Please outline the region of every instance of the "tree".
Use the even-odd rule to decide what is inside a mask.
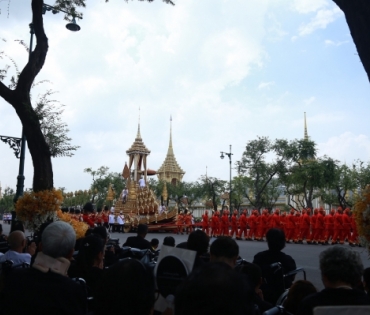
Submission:
[[[347,207],[352,207],[355,201],[354,198],[354,192],[357,191],[356,178],[358,178],[358,174],[354,164],[352,169],[345,164],[336,166],[334,173],[334,179],[332,183],[326,188],[321,189],[320,196],[322,201],[330,205],[330,206],[335,205],[341,206],[343,209]]]
[[[208,177],[204,175],[200,178],[201,182],[201,188],[205,197],[206,198],[211,200],[213,208],[216,212],[218,204],[220,204],[220,195],[226,191],[227,182],[214,177]]]
[[[370,39],[368,35],[370,32],[370,2],[367,0],[356,0],[352,1],[344,0],[333,0],[345,14],[346,20],[350,30],[352,37],[357,49],[358,54],[370,81]]]
[[[6,86],[2,81],[0,76],[0,96],[14,108],[22,124],[24,134],[27,139],[27,143],[34,167],[33,188],[34,192],[52,189],[54,185],[53,180],[53,174],[50,148],[43,134],[39,118],[32,106],[30,91],[36,77],[41,70],[45,62],[48,51],[48,40],[43,23],[43,0],[31,0],[32,18],[32,24],[37,43],[35,48],[30,54],[29,60],[20,73],[16,86],[14,88]],[[67,19],[74,16],[80,16],[81,14],[77,12],[77,8],[86,6],[86,0],[55,0],[55,8],[67,12],[66,17]],[[171,0],[162,0],[167,3],[174,4]],[[154,0],[146,0],[150,2]]]
[[[287,147],[287,140],[276,140],[273,142],[267,137],[259,137],[255,140],[252,140],[247,143],[246,148],[239,163],[240,171],[242,174],[246,174],[250,180],[246,182],[248,190],[246,197],[251,205],[255,208],[259,210],[265,205],[265,201],[269,198],[267,188],[271,181],[276,177],[278,173],[284,173],[286,165],[285,150]],[[273,160],[270,162],[266,162],[267,156],[273,156]]]
[[[0,213],[2,214],[5,212],[9,212],[14,211],[14,204],[13,199],[15,194],[14,190],[8,187],[6,187],[3,194],[2,198],[0,200]]]
[[[106,201],[107,196],[110,185],[114,190],[116,199],[117,197],[118,199],[122,191],[125,186],[125,181],[122,177],[120,173],[116,172],[108,172],[109,168],[105,166],[102,166],[96,170],[92,170],[92,168],[87,168],[83,171],[92,175],[92,183],[90,187],[91,195],[91,202],[95,203],[98,207],[102,207]]]
[[[232,196],[234,200],[234,205],[235,209],[239,210],[240,206],[243,202],[246,195],[248,186],[250,186],[250,180],[247,176],[240,175],[235,177],[232,180]]]

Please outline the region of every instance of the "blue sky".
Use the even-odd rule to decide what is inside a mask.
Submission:
[[[57,98],[65,107],[64,118],[68,123],[73,143],[81,146],[73,158],[58,158],[53,160],[55,187],[64,187],[69,191],[88,188],[92,179],[82,171],[87,167],[97,168],[104,165],[115,171],[121,172],[127,158],[126,151],[135,139],[140,106],[141,118],[141,133],[145,144],[150,149],[149,168],[158,170],[165,157],[169,141],[170,115],[173,119],[173,144],[177,161],[186,172],[184,181],[196,181],[208,166],[208,175],[226,179],[229,175],[228,162],[219,158],[219,152],[228,150],[231,143],[234,161],[239,160],[247,142],[259,136],[292,139],[303,137],[303,112],[307,113],[308,133],[318,146],[320,156],[325,154],[348,164],[357,159],[369,161],[370,141],[368,128],[370,85],[359,59],[343,14],[331,0],[178,0],[174,7],[157,0],[153,3],[116,1],[87,1],[83,20],[78,21],[82,30],[76,33],[66,31],[62,14],[47,13],[43,18],[50,46],[46,62],[37,80],[49,79],[52,83],[40,85],[33,93],[34,97],[49,88],[58,91]],[[0,49],[8,53],[22,68],[27,59],[27,53],[14,39],[29,41],[28,25],[31,19],[31,11],[25,0],[11,0],[8,16],[6,2],[0,2],[0,38],[7,38],[7,43],[1,42]],[[15,187],[18,170],[18,162],[7,145],[0,143],[0,181],[2,186]],[[12,106],[0,99],[0,134],[16,136],[21,135],[21,126]],[[26,188],[32,185],[32,162],[27,152],[26,167]],[[1,67],[10,61],[0,60]]]

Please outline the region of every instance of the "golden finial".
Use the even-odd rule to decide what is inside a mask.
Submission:
[[[306,116],[306,112],[304,112],[304,140],[308,140],[309,139],[307,129]]]

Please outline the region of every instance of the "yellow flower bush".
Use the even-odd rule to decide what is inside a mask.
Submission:
[[[86,223],[78,221],[72,218],[70,214],[64,213],[60,210],[60,206],[63,200],[62,192],[54,189],[52,190],[48,190],[37,192],[27,192],[20,198],[18,200],[15,206],[16,213],[18,218],[23,221],[25,226],[28,230],[35,231],[45,222],[50,221],[55,221],[60,220],[69,223],[74,229],[76,233],[76,239],[84,237],[88,227]]]
[[[368,185],[365,190],[362,197],[355,203],[354,210],[355,218],[358,230],[359,237],[362,245],[366,247],[370,256],[370,186]]]
[[[36,192],[27,192],[20,198],[18,200],[15,206],[15,210],[18,218],[24,222],[26,228],[32,231],[34,231],[38,229],[42,223],[49,221],[56,221],[56,214],[59,209],[63,199],[61,191],[53,189],[54,190],[47,190]]]
[[[75,231],[76,235],[76,239],[78,239],[84,237],[86,232],[88,229],[88,225],[85,223],[72,218],[70,214],[66,213],[64,213],[59,209],[57,213],[57,216],[59,220],[66,222],[70,224],[71,224]]]

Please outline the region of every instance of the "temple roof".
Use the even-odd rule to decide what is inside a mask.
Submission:
[[[149,155],[151,151],[146,147],[142,140],[140,132],[140,122],[138,125],[138,131],[134,142],[131,146],[126,152],[128,155],[133,154],[138,154]]]
[[[169,145],[166,157],[162,165],[158,170],[157,173],[169,172],[174,173],[185,174],[185,173],[179,165],[177,161],[176,160],[173,150],[172,141],[172,119],[171,117],[170,130],[170,136]]]

